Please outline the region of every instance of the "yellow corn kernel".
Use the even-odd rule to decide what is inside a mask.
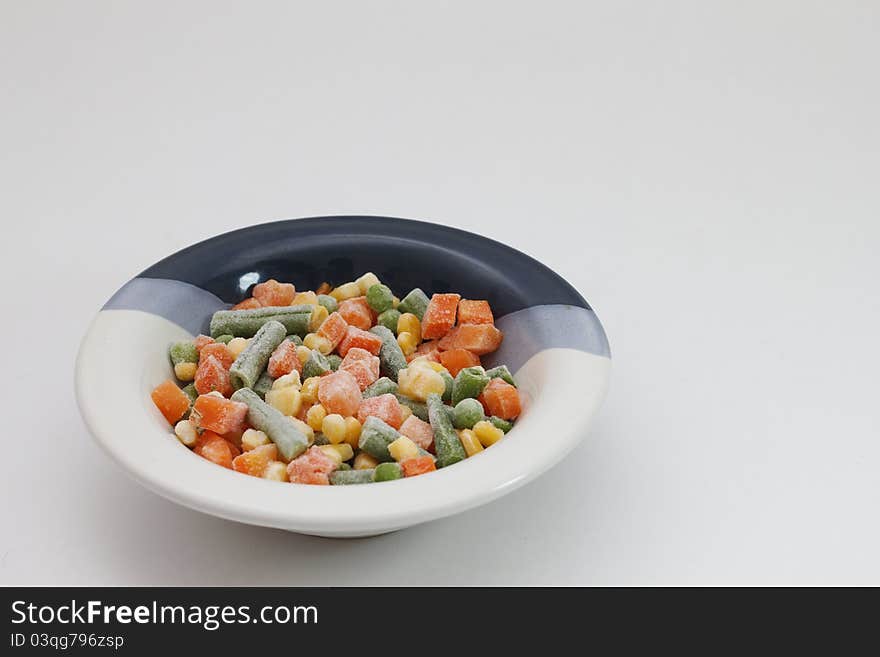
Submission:
[[[341,301],[363,295],[364,294],[361,290],[359,284],[355,282],[349,282],[333,289],[330,293],[331,296],[338,301]]]
[[[312,291],[307,291],[296,293],[291,304],[292,305],[318,305],[317,294]]]
[[[344,442],[346,438],[346,423],[344,417],[335,413],[326,416],[323,420],[321,430],[330,442],[332,444],[339,444]]]
[[[323,421],[327,414],[326,409],[319,403],[310,407],[306,415],[306,423],[315,431],[321,431]]]
[[[407,332],[398,333],[397,342],[404,356],[409,356],[414,353],[418,345],[418,338]]]
[[[398,462],[411,458],[415,458],[419,456],[418,446],[409,438],[405,436],[401,437],[388,444],[388,450],[392,457]]]
[[[357,449],[362,427],[360,422],[356,417],[350,416],[345,418],[346,428],[346,433],[345,442],[355,448]]]
[[[342,444],[333,444],[320,446],[319,449],[339,463],[349,460],[353,457],[353,451],[350,445],[344,443]]]
[[[459,438],[463,446],[468,457],[472,456],[477,453],[483,451],[483,447],[473,430],[465,429],[458,432]]]
[[[241,353],[246,348],[248,344],[248,340],[242,337],[235,337],[227,344],[227,348],[233,357],[233,358],[237,358]]]
[[[190,420],[180,420],[174,427],[174,432],[181,443],[188,447],[194,446],[198,439],[198,435],[195,424]]]
[[[421,341],[421,324],[419,319],[414,313],[402,313],[398,320],[397,327],[398,334],[405,332],[412,334],[418,341]]]
[[[426,367],[436,372],[440,372],[447,369],[440,363],[432,360],[425,356],[418,356],[408,363],[408,367]]]
[[[268,464],[262,476],[262,477],[269,480],[284,482],[288,481],[287,467],[285,463],[278,461],[273,461]]]
[[[392,298],[392,308],[396,309],[400,303],[400,299],[398,297],[394,296]]]
[[[273,389],[268,391],[265,396],[266,403],[275,408],[285,415],[294,416],[299,412],[302,402],[302,394],[294,387],[291,386],[279,389]]]
[[[298,359],[300,363],[305,364],[309,357],[311,353],[311,349],[303,345],[299,345],[296,349],[296,354]]]
[[[426,401],[429,394],[434,393],[441,395],[445,392],[445,382],[439,373],[427,367],[407,367],[399,372],[398,378],[399,392],[406,396],[419,401]]]
[[[282,376],[274,380],[270,389],[277,390],[284,388],[292,387],[298,390],[301,388],[300,377],[299,372],[294,370],[288,374]]]
[[[379,462],[376,458],[365,452],[360,452],[354,459],[353,469],[357,470],[370,469],[375,468]]]
[[[365,295],[367,291],[372,285],[379,284],[380,282],[377,276],[371,272],[367,272],[355,281],[359,287],[360,295]]]
[[[242,435],[241,442],[242,451],[248,451],[263,445],[269,444],[270,440],[267,435],[262,431],[251,429],[246,429]]]
[[[410,407],[403,404],[401,404],[402,422],[407,420],[412,414],[412,411]]]
[[[175,365],[174,368],[175,376],[181,381],[192,381],[195,377],[196,372],[198,365],[195,363],[182,362]]]
[[[473,428],[473,432],[483,447],[488,447],[494,444],[503,438],[504,432],[486,420],[476,422]]]
[[[316,305],[312,312],[309,325],[309,330],[313,332],[317,331],[321,325],[328,317],[329,313],[326,307],[322,305]]]
[[[306,379],[303,383],[300,391],[303,399],[307,403],[315,403],[318,401],[317,396],[318,386],[320,378],[318,377],[311,377]]]
[[[309,425],[295,417],[291,417],[293,416],[287,418],[306,436],[310,445],[313,444],[315,437],[315,432]]]
[[[303,340],[303,345],[311,350],[316,350],[325,355],[329,354],[332,350],[332,344],[328,339],[315,333],[308,333]]]

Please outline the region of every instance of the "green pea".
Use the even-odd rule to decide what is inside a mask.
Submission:
[[[465,398],[456,405],[453,410],[453,423],[456,429],[471,429],[476,423],[485,419],[483,408],[478,400],[471,398]]]
[[[173,365],[184,363],[198,363],[199,359],[199,352],[193,343],[188,341],[178,342],[172,344],[169,349],[169,356]]]
[[[387,462],[385,463],[381,463],[374,468],[373,479],[375,482],[388,481],[399,479],[403,476],[402,469],[398,463],[392,462]]]
[[[378,325],[386,327],[396,335],[397,333],[397,325],[401,314],[397,309],[391,308],[379,314],[377,321]]]
[[[375,312],[380,313],[392,308],[393,302],[393,294],[389,287],[379,283],[371,286],[366,293],[366,301]]]

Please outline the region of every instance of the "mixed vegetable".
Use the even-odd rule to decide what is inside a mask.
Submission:
[[[210,323],[211,335],[173,344],[168,351],[176,379],[163,382],[152,391],[152,398],[182,444],[209,461],[248,475],[292,483],[346,485],[386,481],[423,474],[465,460],[501,440],[521,412],[521,400],[514,380],[506,365],[484,370],[480,357],[497,350],[503,339],[487,300],[467,300],[452,292],[428,296],[417,287],[400,300],[370,272],[356,280],[334,288],[325,283],[317,291],[297,292],[292,284],[268,280],[253,287],[252,296],[228,310],[215,312]]]

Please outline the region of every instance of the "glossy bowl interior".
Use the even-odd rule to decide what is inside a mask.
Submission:
[[[257,225],[209,239],[165,258],[124,285],[99,312],[82,343],[76,364],[76,392],[82,415],[98,443],[133,477],[159,494],[190,507],[228,519],[322,536],[361,536],[387,532],[456,513],[493,500],[532,479],[560,460],[585,436],[592,417],[604,397],[610,369],[610,354],[603,328],[585,300],[572,286],[539,262],[498,242],[470,233],[423,222],[379,217],[321,217]],[[399,294],[420,286],[426,293],[455,291],[467,298],[488,298],[505,338],[499,351],[483,359],[487,366],[504,362],[513,370],[524,399],[524,413],[504,440],[472,458],[429,475],[365,486],[333,487],[286,485],[241,475],[205,461],[180,445],[150,400],[150,390],[172,374],[167,357],[168,343],[206,331],[211,314],[243,299],[252,285],[269,278],[294,283],[298,289],[314,289],[325,280],[338,285],[370,270]],[[130,364],[121,379],[118,362]]]

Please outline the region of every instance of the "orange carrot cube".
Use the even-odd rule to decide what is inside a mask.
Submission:
[[[338,306],[338,312],[348,324],[364,330],[369,330],[375,322],[376,318],[375,314],[367,302],[365,296],[361,296],[341,301]]]
[[[201,334],[194,338],[193,342],[197,350],[200,352],[203,347],[209,344],[213,344],[214,342],[213,338],[202,334]]]
[[[226,434],[238,432],[243,430],[248,410],[247,404],[211,395],[200,395],[196,400],[193,406],[193,418],[199,428],[212,431],[219,434]]]
[[[322,323],[318,329],[317,334],[322,337],[326,338],[331,344],[331,349],[334,349],[346,335],[348,324],[339,312],[334,311]]]
[[[421,328],[422,338],[426,340],[430,339],[441,338],[454,326],[456,317],[457,308],[461,297],[457,294],[434,294],[431,298],[421,321]]]
[[[195,376],[194,383],[195,388],[200,395],[204,395],[210,392],[217,391],[223,395],[228,396],[232,394],[233,390],[228,370],[223,365],[215,356],[209,356],[205,359],[200,359]]]
[[[430,424],[420,419],[414,415],[410,415],[402,424],[399,429],[400,433],[409,438],[421,448],[430,451],[433,445],[433,438],[434,440],[433,430]]]
[[[519,416],[522,410],[520,397],[517,389],[513,386],[499,378],[493,378],[486,386],[480,396],[480,400],[489,414],[508,420],[512,420]]]
[[[190,404],[189,397],[170,379],[163,382],[152,391],[151,396],[154,403],[168,422],[173,425],[181,419],[185,413],[189,410]]]
[[[253,309],[262,307],[262,305],[256,298],[250,297],[240,302],[232,307],[231,310],[240,310]]]
[[[458,324],[494,324],[494,317],[487,300],[473,300],[461,299],[458,306]]]
[[[392,393],[385,394],[363,399],[360,404],[357,414],[358,421],[363,424],[368,416],[373,416],[377,417],[396,429],[400,428],[403,422],[403,412],[400,403]]]
[[[340,342],[337,350],[340,355],[345,357],[350,349],[355,347],[363,349],[374,355],[378,355],[382,342],[380,337],[365,330],[352,326],[348,326],[346,334]]]
[[[198,455],[220,466],[231,469],[234,456],[233,446],[227,441],[215,433],[210,431],[206,431],[200,437],[193,451]]]
[[[270,462],[277,460],[278,455],[277,448],[275,444],[270,443],[256,447],[235,457],[232,462],[232,468],[238,472],[257,477],[261,477],[264,473]]]
[[[440,363],[446,368],[453,377],[457,375],[460,370],[469,367],[481,365],[479,356],[465,349],[456,348],[440,353],[439,358]]]
[[[418,357],[423,356],[432,361],[436,362],[440,362],[439,357],[440,352],[438,346],[439,341],[435,340],[424,342],[417,347],[414,353],[407,357],[407,363]]]
[[[316,446],[312,446],[307,451],[291,461],[288,465],[288,475],[291,483],[296,483],[318,485],[329,485],[329,476],[337,467],[337,462]]]
[[[495,351],[500,345],[503,339],[503,333],[493,325],[487,324],[463,324],[453,329],[444,337],[440,340],[438,345],[441,350],[465,349],[479,356]]]
[[[339,369],[349,372],[357,381],[362,391],[379,378],[380,368],[380,358],[363,349],[358,347],[353,347],[349,349],[341,363]]]
[[[425,455],[400,461],[400,465],[403,471],[405,477],[410,477],[419,475],[436,470],[434,459],[430,456]]]
[[[301,374],[302,370],[302,365],[297,355],[297,347],[292,341],[284,339],[276,348],[270,357],[267,367],[268,374],[273,378],[277,378],[295,371]]]
[[[199,362],[210,356],[217,358],[225,369],[229,369],[235,360],[227,345],[221,342],[213,342],[202,347],[199,353]]]
[[[274,279],[270,279],[255,286],[252,292],[252,296],[263,306],[287,306],[291,304],[295,295],[295,289],[293,285],[288,283],[280,283]]]
[[[360,388],[354,376],[344,370],[340,370],[320,378],[318,386],[318,399],[329,414],[336,413],[345,417],[354,415],[358,410],[362,397]]]

